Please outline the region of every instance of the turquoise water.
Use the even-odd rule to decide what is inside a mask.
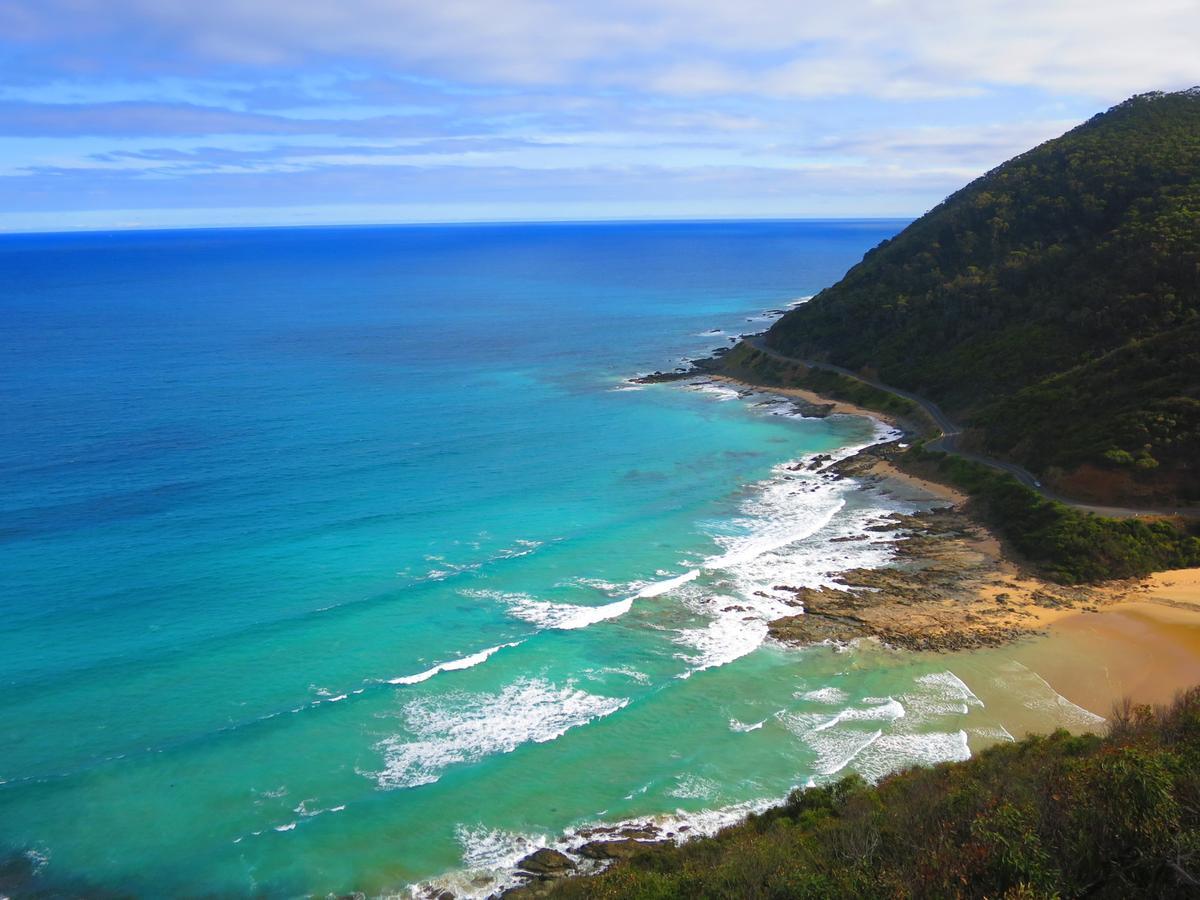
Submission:
[[[460,889],[482,873],[499,879],[522,853],[587,823],[666,815],[699,831],[790,790],[852,768],[874,776],[900,764],[960,757],[1003,734],[1003,724],[944,663],[872,650],[786,650],[764,643],[767,620],[791,612],[774,585],[821,584],[843,567],[886,563],[887,549],[852,537],[886,511],[922,505],[785,465],[816,452],[840,452],[879,439],[879,428],[861,418],[801,419],[786,401],[700,384],[632,388],[625,380],[765,327],[764,313],[816,292],[904,223],[879,221],[242,231],[0,238],[0,415],[7,429],[0,450],[0,852],[14,859],[8,894],[45,890],[271,897],[361,890],[375,894],[445,875]]]

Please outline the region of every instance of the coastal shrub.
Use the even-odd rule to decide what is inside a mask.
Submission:
[[[1067,585],[1141,576],[1154,571],[1200,565],[1200,539],[1168,520],[1118,519],[1098,516],[1046,498],[1017,481],[1013,476],[960,456],[914,446],[903,458],[919,465],[932,465],[940,478],[967,492],[991,525],[1019,552],[1050,579]]]
[[[877,897],[910,898],[1193,897],[1200,888],[1200,810],[1197,769],[1200,758],[1200,689],[1192,689],[1164,708],[1117,708],[1109,734],[1072,736],[1065,731],[990,748],[969,760],[900,772],[871,785],[857,776],[792,794],[784,804],[707,838],[649,852],[597,876],[566,880],[550,889],[554,898],[710,898],[714,900]]]
[[[931,435],[937,432],[936,426],[918,404],[890,392],[876,388],[862,381],[831,371],[783,361],[767,354],[743,342],[722,357],[718,370],[724,374],[759,385],[803,389],[833,400],[843,402],[905,421],[918,433]]]

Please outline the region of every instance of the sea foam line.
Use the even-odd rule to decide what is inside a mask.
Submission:
[[[502,649],[518,646],[523,641],[515,641],[491,647],[468,656],[436,665],[431,668],[417,674],[389,679],[385,683],[399,685],[409,685],[423,682],[442,672],[468,669],[480,664]]]
[[[628,705],[628,698],[594,695],[577,688],[572,681],[560,687],[542,678],[524,677],[494,693],[453,693],[439,697],[420,697],[404,706],[405,732],[385,739],[376,746],[384,755],[385,769],[373,775],[382,789],[415,787],[436,782],[447,767],[513,751],[522,744],[552,742],[572,729],[607,716]]]

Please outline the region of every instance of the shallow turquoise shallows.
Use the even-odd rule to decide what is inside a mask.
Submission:
[[[862,490],[851,481],[785,467],[808,454],[839,452],[878,439],[877,426],[862,418],[801,419],[788,403],[705,384],[630,387],[628,375],[668,367],[767,324],[765,315],[827,285],[902,222],[823,222],[224,231],[0,238],[0,509],[0,855],[8,857],[9,890],[277,897],[360,890],[376,894],[440,876],[485,894],[522,853],[587,823],[668,814],[698,830],[848,767],[872,776],[906,763],[959,757],[1003,732],[968,686],[935,663],[875,651],[786,650],[764,643],[767,620],[790,611],[774,585],[821,584],[842,567],[882,564],[888,550],[870,541],[839,541],[908,502]]]

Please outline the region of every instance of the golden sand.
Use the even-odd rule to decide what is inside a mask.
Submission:
[[[1000,629],[1038,633],[1001,646],[942,653],[974,676],[971,682],[992,685],[991,703],[1020,702],[1006,697],[1003,680],[1014,671],[1042,679],[1070,702],[1105,717],[1125,696],[1139,703],[1167,703],[1178,691],[1200,684],[1200,568],[1159,572],[1145,578],[1069,590],[1032,576],[1006,554],[997,538],[981,526],[973,536],[942,543],[936,550],[936,563],[974,572],[962,582],[969,595],[920,604],[885,605],[862,616],[868,621],[874,616],[881,631],[911,628],[967,632]],[[857,473],[877,477],[886,492],[941,500],[953,507],[963,507],[968,497],[952,488],[899,470],[884,458],[873,458]],[[834,413],[866,416],[897,425],[895,418],[801,389],[752,387],[830,407]],[[716,376],[720,380],[744,385],[736,380]]]

